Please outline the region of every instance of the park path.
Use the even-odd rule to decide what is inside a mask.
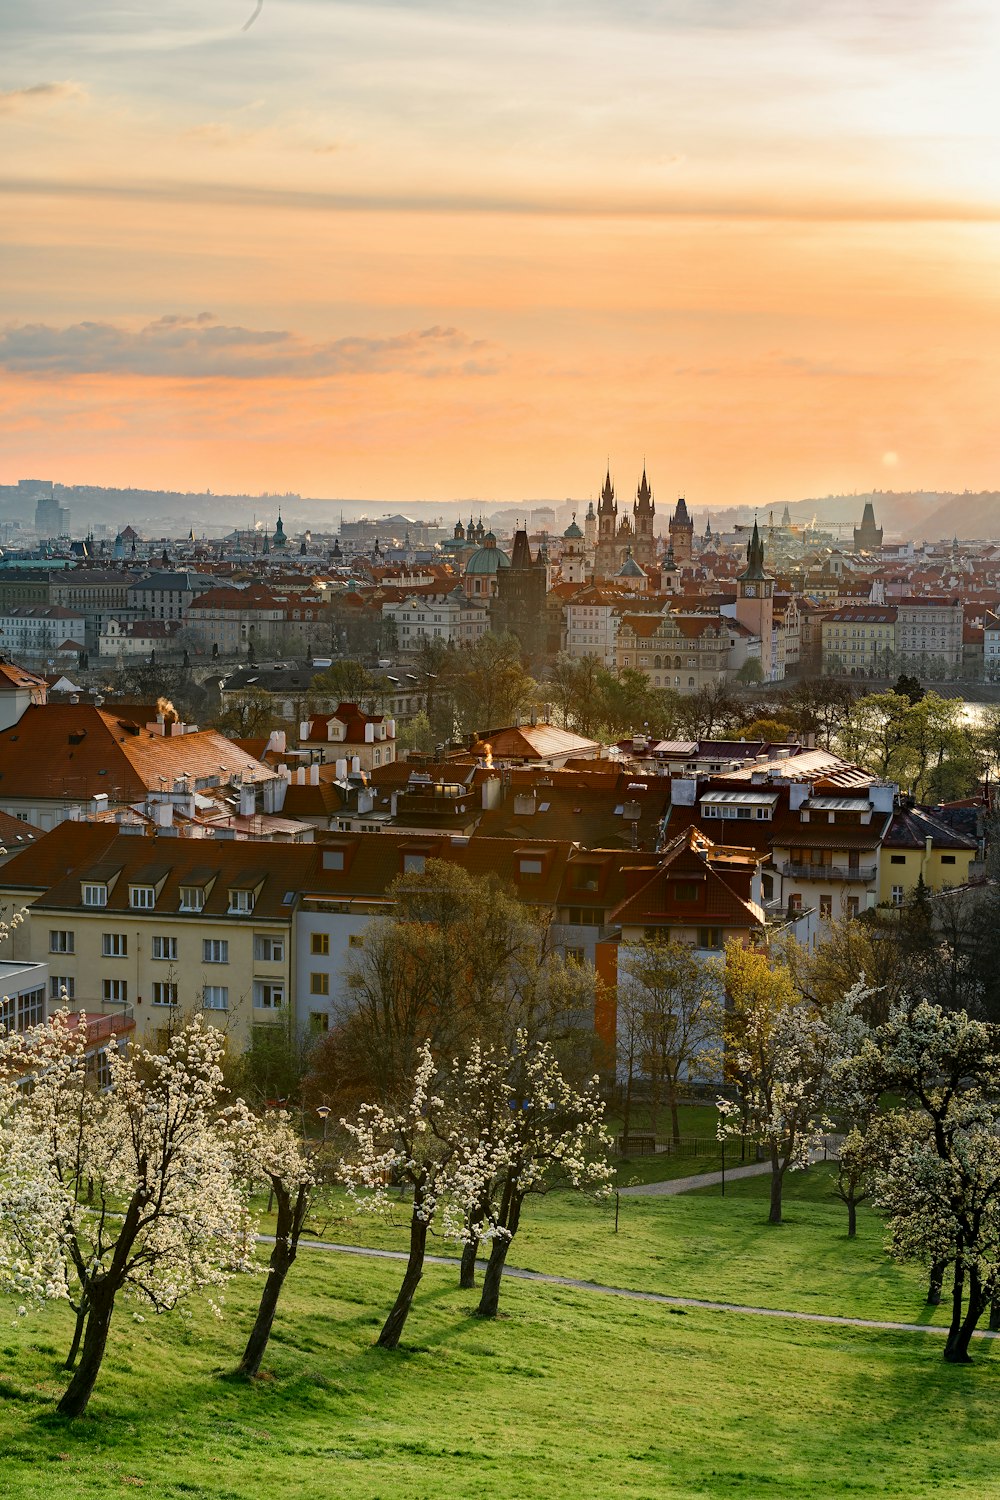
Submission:
[[[679,1178],[621,1188],[620,1196],[671,1196],[702,1188],[721,1184],[724,1178],[721,1170]],[[725,1181],[761,1175],[771,1172],[770,1163],[764,1162],[726,1169]]]
[[[611,1286],[591,1281],[520,1269],[506,1266],[503,1276],[567,1289],[684,1309],[702,1310],[880,1331],[895,1331],[944,1335],[948,1331],[946,1325],[884,1321],[827,1314],[785,1310],[670,1295]],[[406,1252],[311,1240],[300,1242],[300,1249],[403,1262],[409,1258]],[[457,1270],[460,1263],[456,1258],[428,1255],[425,1263]],[[993,1338],[1000,1336],[988,1330],[976,1330],[976,1337]],[[258,1235],[259,1243],[274,1244],[274,1237]],[[486,1268],[479,1263],[480,1271]]]

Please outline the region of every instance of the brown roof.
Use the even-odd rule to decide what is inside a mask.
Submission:
[[[216,731],[208,730],[172,736],[156,734],[123,713],[89,704],[56,703],[29,707],[16,725],[0,733],[0,799],[35,799],[39,796],[86,800],[103,791],[111,801],[132,801],[178,778],[189,774],[195,781],[226,780],[234,773],[258,782],[274,774]]]

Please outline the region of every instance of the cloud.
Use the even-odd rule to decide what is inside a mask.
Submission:
[[[192,315],[168,314],[140,327],[91,320],[60,328],[45,324],[9,324],[0,328],[0,368],[22,374],[127,374],[146,377],[259,379],[264,378],[317,379],[331,376],[400,373],[431,379],[444,376],[496,374],[499,364],[497,349],[453,327],[437,326],[387,337],[352,336],[313,345],[291,331],[252,329],[222,324],[209,312]]]
[[[16,114],[35,107],[85,100],[87,95],[82,86],[70,81],[53,81],[40,83],[22,89],[0,92],[0,114]]]

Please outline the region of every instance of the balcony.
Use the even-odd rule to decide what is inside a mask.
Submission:
[[[827,881],[841,883],[845,882],[865,884],[874,882],[877,875],[877,865],[863,866],[855,866],[838,864],[794,863],[789,861],[778,867],[784,877],[801,880]]]

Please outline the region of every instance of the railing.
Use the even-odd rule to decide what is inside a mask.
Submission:
[[[117,1013],[105,1015],[86,1013],[86,1037],[88,1046],[107,1040],[111,1035],[120,1036],[135,1030],[134,1013],[130,1006]],[[70,1017],[70,1025],[79,1025],[80,1012],[74,1012]]]
[[[787,877],[809,880],[868,883],[875,880],[877,873],[877,866],[860,866],[786,862],[780,869],[781,874]]]

